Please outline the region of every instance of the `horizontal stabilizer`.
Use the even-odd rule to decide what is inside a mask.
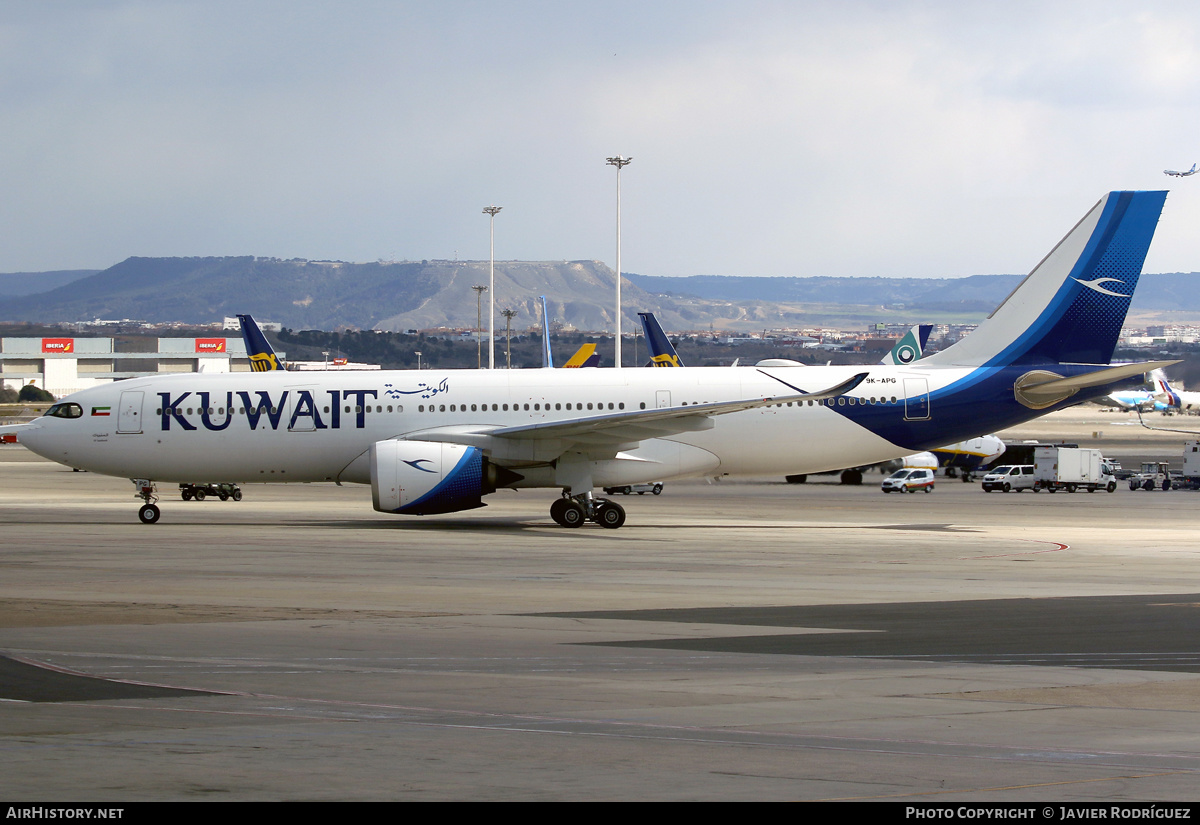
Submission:
[[[1159,369],[1179,363],[1178,360],[1167,361],[1145,362],[1119,365],[1080,375],[1064,377],[1048,370],[1035,370],[1025,374],[1014,384],[1014,391],[1019,401],[1026,406],[1036,409],[1040,409],[1066,399],[1083,389],[1111,384],[1140,375],[1150,370]]]

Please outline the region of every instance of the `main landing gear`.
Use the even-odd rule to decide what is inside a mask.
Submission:
[[[137,491],[134,497],[143,499],[143,505],[139,508],[138,517],[142,523],[151,524],[156,523],[160,517],[160,509],[155,503],[158,499],[156,487],[152,481],[144,479],[132,479]]]
[[[555,501],[550,508],[550,515],[555,522],[563,527],[574,528],[580,527],[586,521],[592,521],[608,529],[617,529],[625,523],[626,514],[623,508],[615,502],[605,499],[594,498],[590,492],[581,496],[571,496],[564,492],[563,497]]]

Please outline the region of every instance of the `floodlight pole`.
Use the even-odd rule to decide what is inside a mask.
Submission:
[[[483,213],[490,215],[490,246],[489,283],[490,295],[489,318],[489,369],[494,369],[494,327],[495,305],[494,272],[494,216],[503,208],[492,205],[483,209]]]
[[[620,185],[621,169],[630,163],[632,158],[619,156],[606,158],[607,165],[615,166],[617,170],[617,179],[616,183],[617,199],[616,224],[616,325],[615,348],[615,367],[619,369],[622,365],[621,340],[622,318],[621,287],[621,189]]]

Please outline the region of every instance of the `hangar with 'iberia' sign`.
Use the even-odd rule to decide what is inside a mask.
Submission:
[[[31,383],[59,396],[104,383],[147,374],[186,372],[230,372],[251,371],[243,338],[140,338],[122,339],[91,337],[0,337],[0,384],[15,389]]]

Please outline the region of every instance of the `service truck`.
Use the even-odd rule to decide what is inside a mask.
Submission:
[[[1190,489],[1200,489],[1200,441],[1185,441],[1183,455],[1183,468],[1181,476],[1178,481],[1178,485]]]
[[[1072,493],[1081,488],[1088,491],[1105,490],[1110,493],[1116,490],[1116,480],[1111,466],[1098,449],[1051,446],[1037,446],[1034,451],[1035,489],[1053,492],[1064,490]]]

